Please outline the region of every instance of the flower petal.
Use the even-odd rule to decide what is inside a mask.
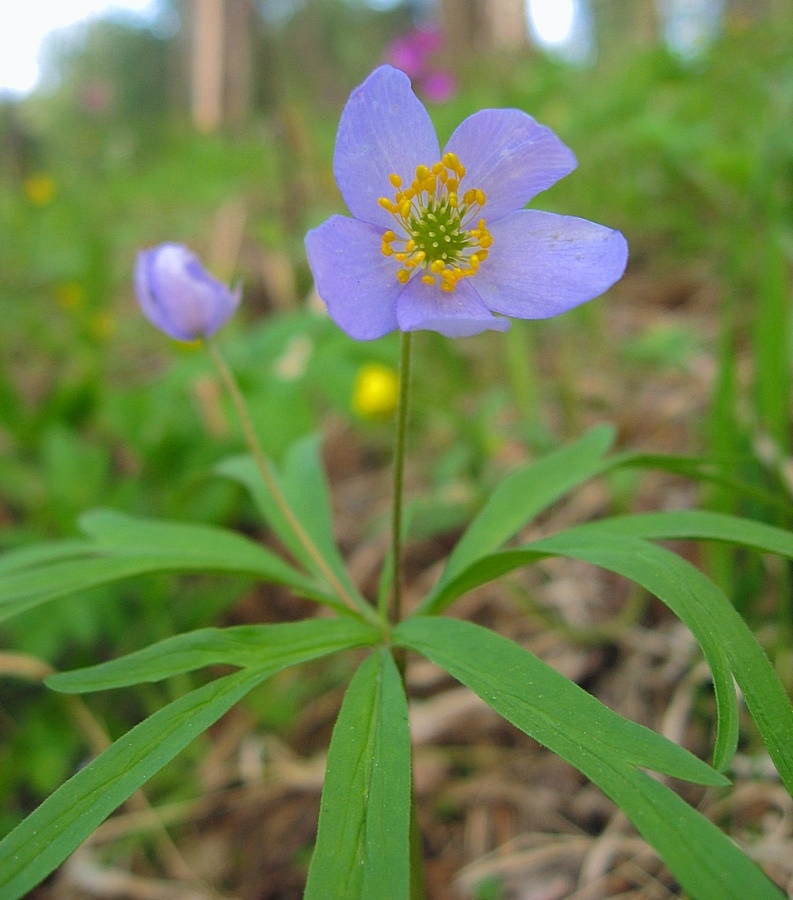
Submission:
[[[174,339],[188,341],[212,335],[232,316],[240,302],[241,294],[240,288],[233,291],[207,273],[195,255],[183,245],[167,243],[139,252],[134,273],[136,292],[142,310],[151,323]]]
[[[396,173],[408,184],[414,179],[417,164],[432,166],[441,157],[434,128],[428,113],[411,89],[409,78],[402,72],[390,66],[381,66],[374,71],[359,88],[353,91],[342,113],[337,137],[334,161],[334,175],[348,208],[354,217],[389,228],[393,226],[393,217],[377,203],[378,198],[384,196],[393,197],[395,188],[389,183],[389,174]]]
[[[463,121],[453,133],[444,151],[454,152],[467,171],[460,189],[480,188],[485,192],[487,200],[482,213],[488,224],[505,215],[522,208],[535,196],[575,169],[577,164],[574,154],[550,129],[536,122],[531,116],[517,109],[486,109],[475,113]]]
[[[306,235],[305,243],[309,264],[315,279],[318,294],[327,306],[329,314],[339,327],[356,340],[370,340],[378,338],[397,328],[396,301],[404,286],[396,279],[396,265],[393,259],[385,257],[380,251],[382,230],[377,226],[339,215],[334,215]]]
[[[583,219],[534,210],[521,210],[490,225],[493,241],[489,255],[474,278],[476,289],[487,307],[493,311],[518,318],[541,319],[562,313],[603,293],[623,275],[627,261],[627,242],[620,232]]]
[[[443,292],[438,285],[425,285],[419,277],[413,277],[397,300],[397,318],[401,331],[428,330],[436,331],[448,337],[464,337],[474,335],[486,330],[507,331],[511,325],[507,319],[493,316],[485,306],[474,288],[464,280],[459,282],[453,292]]]

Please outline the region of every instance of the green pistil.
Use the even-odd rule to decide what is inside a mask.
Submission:
[[[416,245],[417,249],[422,251],[429,262],[441,261],[445,263],[454,263],[459,260],[464,249],[470,246],[471,242],[467,232],[462,229],[460,210],[451,207],[446,201],[438,201],[432,198],[419,216],[412,216],[408,224],[409,232]]]

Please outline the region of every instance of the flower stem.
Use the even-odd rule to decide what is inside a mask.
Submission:
[[[409,395],[412,333],[402,332],[399,372],[399,386],[393,474],[392,544],[393,584],[388,619],[392,625],[398,624],[402,615],[402,551],[404,469],[409,403]]]
[[[362,612],[372,624],[380,624],[369,604],[353,595],[340,581],[305,530],[289,504],[281,489],[262,449],[254,428],[249,412],[235,377],[214,342],[206,338],[205,343],[209,356],[233,402],[246,442],[267,487],[292,531],[316,567],[333,591],[348,607],[357,612]]]
[[[412,347],[410,332],[402,332],[399,371],[399,386],[393,476],[392,535],[391,559],[393,580],[388,613],[388,620],[392,626],[398,624],[402,616],[402,552],[404,474],[409,406],[411,353]],[[423,900],[426,896],[424,873],[423,842],[418,822],[418,812],[414,781],[411,787],[410,800],[410,900]],[[406,693],[407,689],[406,671],[407,653],[404,648],[393,648],[392,653]]]

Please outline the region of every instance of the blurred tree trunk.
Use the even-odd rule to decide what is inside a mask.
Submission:
[[[219,126],[222,116],[223,50],[223,29],[224,21],[222,0],[193,0],[185,6],[185,11],[189,16],[191,55],[190,92],[191,100],[191,113],[194,124],[200,131],[213,131]]]
[[[222,126],[238,127],[245,121],[250,106],[252,53],[250,40],[254,19],[254,11],[251,0],[188,0],[182,10],[190,37],[190,91],[192,120],[200,131],[208,132],[216,130]]]
[[[443,29],[446,40],[446,52],[449,64],[458,69],[465,65],[465,61],[472,53],[476,44],[476,37],[479,30],[479,23],[477,5],[474,0],[441,0],[441,17]]]
[[[525,0],[479,0],[482,13],[482,18],[486,32],[487,50],[512,49],[524,47],[528,42],[528,33]]]
[[[254,3],[249,0],[227,0],[226,38],[225,45],[226,63],[225,70],[225,124],[232,129],[237,129],[243,126],[247,120],[251,106],[253,55],[252,39],[255,26],[255,15]]]
[[[472,53],[526,46],[528,38],[525,0],[441,0],[441,19],[447,45],[448,63],[460,71]]]

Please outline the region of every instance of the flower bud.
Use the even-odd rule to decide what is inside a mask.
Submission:
[[[207,273],[196,256],[183,245],[167,243],[139,252],[134,273],[136,294],[143,313],[153,325],[176,340],[189,341],[211,336],[231,317],[240,302],[241,292],[239,288],[233,291]]]

